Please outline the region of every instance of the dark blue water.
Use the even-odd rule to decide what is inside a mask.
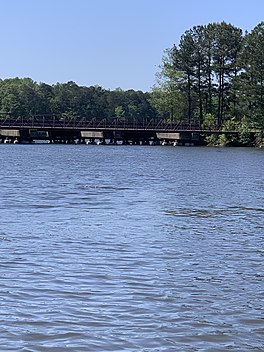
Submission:
[[[264,351],[264,284],[263,269],[264,247],[264,150],[253,149],[125,146],[37,145],[0,145],[1,168],[0,183],[0,339],[1,351],[130,351],[158,352],[189,351]]]

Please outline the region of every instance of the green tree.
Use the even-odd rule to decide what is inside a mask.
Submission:
[[[182,79],[177,82],[178,88],[182,93],[182,98],[186,100],[188,109],[187,115],[189,122],[193,119],[198,119],[202,124],[205,114],[209,113],[217,116],[218,124],[221,125],[224,119],[234,115],[237,102],[237,93],[232,82],[237,76],[239,72],[238,57],[242,42],[242,30],[224,22],[223,22],[221,23],[213,23],[206,26],[195,26],[185,32],[182,36],[178,48],[174,45],[171,49],[167,49],[167,55],[163,61],[163,69],[166,73],[167,66],[176,73],[180,71]],[[173,83],[173,73],[166,77]]]
[[[176,46],[171,49],[167,49],[163,56],[163,61],[159,71],[156,75],[156,83],[152,88],[149,100],[151,104],[158,113],[160,117],[169,118],[170,121],[178,121],[184,118],[185,111],[186,107],[185,100],[183,96],[183,92],[181,84],[184,83],[183,74],[177,67],[175,63],[177,52]]]
[[[0,96],[1,112],[10,112],[13,116],[32,115],[36,114],[38,107],[38,98],[36,90],[36,83],[32,79],[28,78],[14,78],[10,79],[2,80],[0,87]]]
[[[240,59],[243,70],[239,78],[241,94],[240,95],[240,105],[243,112],[248,117],[256,124],[260,127],[264,129],[264,22],[261,22],[253,29],[251,33],[246,33],[243,47]]]
[[[36,86],[37,102],[37,106],[36,113],[40,115],[43,114],[43,115],[47,115],[52,114],[52,106],[51,102],[54,97],[53,87],[49,85],[44,83],[41,83],[37,85]]]
[[[221,23],[212,25],[212,30],[214,33],[214,38],[215,44],[213,50],[214,69],[217,79],[217,84],[218,106],[217,110],[218,124],[221,125],[225,116],[230,116],[230,109],[232,117],[234,114],[234,108],[236,104],[236,92],[231,92],[231,80],[236,77],[239,71],[238,60],[238,56],[242,43],[242,30],[230,24],[223,22]],[[233,106],[233,112],[231,107],[231,106]]]
[[[115,109],[115,114],[117,118],[122,119],[125,117],[125,111],[123,107],[124,106],[117,106]]]

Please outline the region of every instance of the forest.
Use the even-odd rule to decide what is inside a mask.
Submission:
[[[172,122],[179,121],[194,122],[208,128],[238,126],[244,131],[255,128],[263,136],[264,124],[264,22],[259,23],[251,32],[244,32],[230,23],[222,22],[196,26],[184,32],[178,44],[164,50],[161,64],[156,76],[156,83],[149,92],[129,90],[125,91],[119,88],[114,90],[107,90],[99,86],[80,86],[73,82],[50,84],[34,82],[31,78],[12,78],[0,80],[0,112],[3,116],[8,113],[14,116],[45,115],[57,114],[75,118],[82,117],[104,119],[122,118],[126,119],[135,118],[154,119],[162,118]]]

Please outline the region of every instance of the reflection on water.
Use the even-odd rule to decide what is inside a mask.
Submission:
[[[264,254],[263,187],[263,151],[250,149],[189,148],[130,146],[1,145],[1,159],[0,216],[1,283],[0,290],[1,347],[3,351],[200,351],[263,351],[264,318],[263,259]]]

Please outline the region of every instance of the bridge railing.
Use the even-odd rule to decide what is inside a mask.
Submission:
[[[160,119],[154,118],[150,119],[144,118],[117,118],[117,117],[110,119],[102,118],[104,119],[81,117],[83,118],[75,117],[68,117],[61,115],[45,115],[23,116],[16,117],[8,115],[0,117],[0,128],[9,128],[49,129],[92,129],[103,130],[108,129],[119,130],[144,130],[167,131],[187,131],[204,130],[208,131],[208,129],[204,129],[198,121],[191,121],[191,123],[184,121],[172,121],[168,119]],[[215,129],[221,131],[221,128],[217,129]]]

